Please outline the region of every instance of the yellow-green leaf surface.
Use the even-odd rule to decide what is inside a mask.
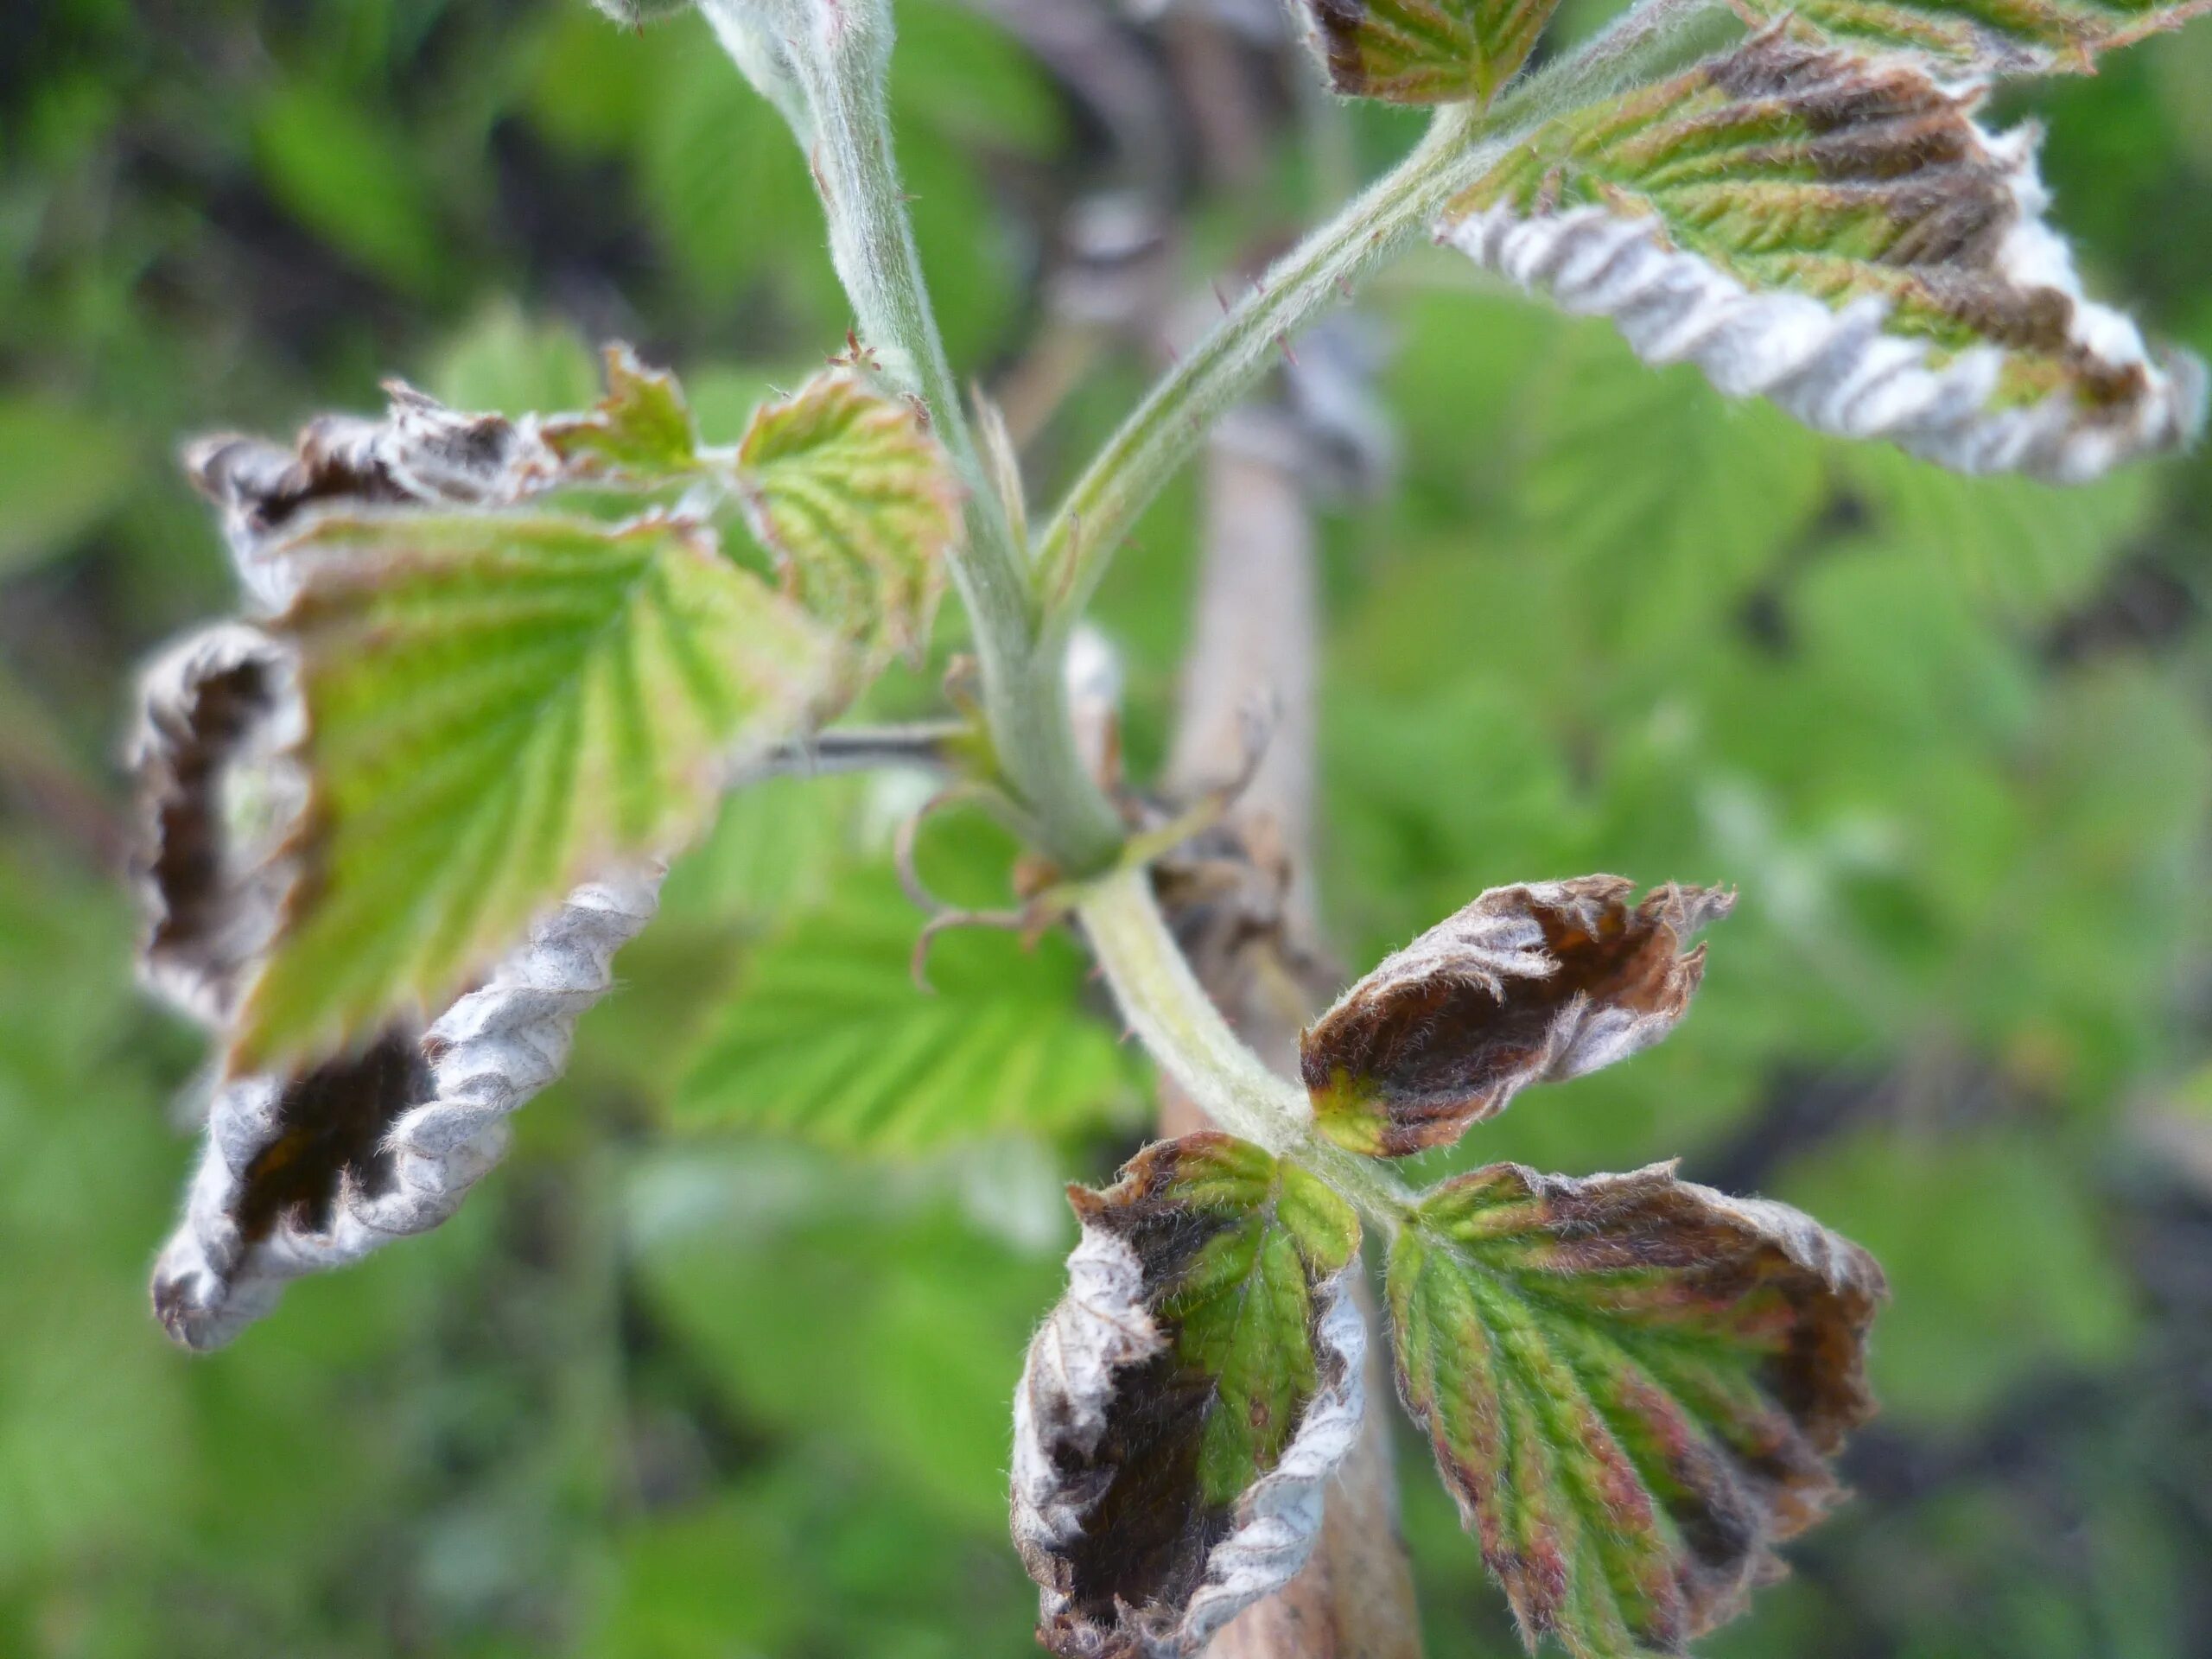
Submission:
[[[1741,1611],[1751,1588],[1778,1570],[1773,1547],[1815,1522],[1840,1495],[1827,1461],[1872,1409],[1862,1374],[1864,1342],[1885,1283],[1867,1253],[1783,1205],[1732,1198],[1675,1179],[1670,1164],[1577,1180],[1501,1163],[1446,1182],[1427,1193],[1393,1245],[1386,1283],[1401,1392],[1530,1643],[1553,1634],[1579,1659],[1683,1652],[1687,1641]]]
[[[1961,68],[2003,73],[2095,72],[2097,55],[2175,28],[2212,10],[2212,0],[2141,3],[2101,0],[1751,0],[1746,10],[1771,18],[1789,20],[1795,30],[1885,49],[1918,52]]]
[[[242,1013],[232,1063],[241,1070],[302,1057],[360,1037],[395,1009],[448,997],[541,911],[611,859],[664,854],[696,828],[730,756],[787,737],[816,714],[837,664],[836,643],[763,582],[730,563],[701,527],[656,514],[616,527],[550,514],[364,514],[321,519],[288,547],[305,586],[273,631],[296,647],[308,728],[302,753],[312,794],[292,850],[297,875],[277,938]]]
[[[1962,472],[2019,470],[2069,483],[2187,441],[2202,418],[2202,368],[2178,354],[2153,356],[2131,320],[2083,296],[2065,245],[2044,224],[2031,130],[1993,137],[1973,121],[1974,92],[1948,89],[1922,61],[1808,44],[1775,29],[1675,77],[1559,118],[1513,153],[1446,212],[1446,234],[1469,254],[1580,313],[1610,316],[1648,362],[1696,361],[1725,393],[1767,396],[1816,429],[1853,438],[1885,438]]]
[[[879,391],[856,371],[836,370],[817,376],[792,397],[763,405],[756,413],[736,454],[740,490],[752,529],[779,559],[800,601],[843,634],[877,639],[894,652],[912,649],[925,638],[946,576],[946,555],[961,531],[959,490],[945,458],[917,406]]]
[[[627,346],[616,345],[603,353],[607,393],[588,414],[551,417],[541,423],[541,435],[557,456],[582,476],[656,485],[678,478],[699,466],[697,431],[693,414],[673,374],[645,368]]]
[[[1337,92],[1402,104],[1432,105],[1473,99],[1486,102],[1527,59],[1558,2],[1554,0],[1302,0],[1301,11],[1312,42]]]

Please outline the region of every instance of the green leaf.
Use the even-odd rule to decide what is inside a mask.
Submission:
[[[445,237],[437,224],[427,181],[413,151],[396,142],[397,124],[359,109],[331,89],[296,83],[275,92],[257,112],[253,133],[256,160],[273,196],[307,227],[372,275],[413,292],[435,290],[448,269]]]
[[[2006,0],[2002,5],[1978,0],[1750,0],[1749,13],[1788,21],[1795,31],[1880,48],[1921,54],[1961,69],[2005,74],[2053,73],[2095,73],[2098,54],[2135,43],[2212,11],[2212,0]]]
[[[1238,1609],[1289,1580],[1319,1528],[1319,1489],[1357,1434],[1363,1335],[1342,1281],[1361,1236],[1357,1215],[1318,1178],[1228,1135],[1204,1132],[1147,1148],[1106,1192],[1070,1188],[1084,1236],[1070,1260],[1071,1290],[1033,1341],[1015,1404],[1014,1538],[1041,1592],[1039,1640],[1056,1655],[1196,1651]]]
[[[541,423],[542,436],[560,459],[586,479],[608,475],[623,481],[658,486],[700,466],[698,434],[692,413],[673,374],[645,369],[626,346],[614,345],[603,353],[607,392],[589,414],[554,417]]]
[[[1446,212],[1446,232],[1465,252],[1528,284],[1541,283],[1567,310],[1610,316],[1648,362],[1695,361],[1725,393],[1767,396],[1815,429],[1853,438],[1885,438],[1961,472],[2023,470],[2058,481],[2080,482],[2132,457],[2177,448],[2202,419],[2202,369],[2177,353],[2154,359],[2131,320],[2084,298],[2066,247],[2039,218],[2046,196],[2034,174],[2032,130],[1992,137],[1971,120],[1974,93],[1947,90],[1922,63],[1809,46],[1772,30],[1684,73],[1560,118],[1513,152]]]
[[[760,407],[738,448],[739,481],[749,524],[763,543],[778,555],[803,604],[848,637],[874,637],[893,650],[912,650],[925,639],[947,574],[945,554],[961,532],[958,486],[918,408],[876,391],[858,372],[834,371],[817,376],[792,397]]]
[[[698,827],[729,756],[784,738],[817,712],[836,664],[836,645],[785,600],[724,558],[709,532],[663,514],[612,526],[546,513],[326,517],[285,546],[305,585],[273,630],[296,648],[308,729],[302,753],[313,791],[293,850],[300,872],[279,936],[242,1013],[232,1064],[251,1069],[363,1036],[397,1004],[440,1005],[538,912],[608,861],[661,855]]]
[[[682,1126],[753,1128],[841,1147],[909,1153],[1005,1132],[1052,1134],[1114,1120],[1133,1097],[1128,1062],[1109,1028],[1081,1007],[1086,964],[1067,939],[1049,934],[1027,952],[1009,936],[958,930],[934,942],[929,994],[916,987],[909,969],[922,918],[887,870],[849,876],[830,902],[791,918],[779,935],[753,954],[739,988],[709,1026],[676,1091],[671,1111]]]
[[[1412,105],[1433,105],[1472,99],[1486,104],[1528,58],[1556,6],[1557,0],[1301,0],[1300,10],[1310,42],[1323,62],[1332,88],[1339,93]]]
[[[134,444],[125,433],[99,419],[42,398],[25,397],[0,400],[0,578],[61,553],[112,511],[130,489],[137,464]]]
[[[1739,1612],[1751,1586],[1779,1570],[1772,1547],[1814,1522],[1840,1495],[1826,1461],[1872,1409],[1863,1380],[1863,1343],[1885,1284],[1872,1257],[1787,1206],[1729,1198],[1677,1179],[1670,1165],[1577,1179],[1500,1163],[1444,1183],[1427,1194],[1393,1246],[1386,1280],[1400,1389],[1530,1643],[1552,1633],[1579,1659],[1683,1651],[1685,1642]]]

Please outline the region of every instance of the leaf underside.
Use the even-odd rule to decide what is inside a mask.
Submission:
[[[1885,1287],[1872,1258],[1793,1210],[1758,1201],[1738,1201],[1675,1179],[1670,1164],[1577,1180],[1497,1164],[1446,1183],[1429,1192],[1393,1247],[1387,1282],[1400,1389],[1531,1645],[1551,1633],[1580,1659],[1682,1652],[1686,1642],[1741,1611],[1750,1588],[1782,1571],[1773,1548],[1816,1521],[1840,1494],[1827,1461],[1872,1409],[1862,1375],[1865,1334]]]
[[[2100,53],[2133,44],[2212,11],[2212,0],[2183,0],[2183,3],[2104,3],[2100,0],[1750,0],[1746,10],[1772,19],[1789,19],[1795,31],[1881,49],[1914,52],[1966,69],[2006,74],[2040,73],[2094,73]]]
[[[1349,989],[1300,1037],[1301,1067],[1319,1128],[1338,1143],[1367,1155],[1397,1157],[1455,1142],[1471,1125],[1497,1115],[1524,1086],[1578,1077],[1637,1052],[1663,1038],[1681,1018],[1703,976],[1704,947],[1684,950],[1687,937],[1729,912],[1732,895],[1694,887],[1664,886],[1632,905],[1633,883],[1614,875],[1493,888],[1388,958]]]
[[[1549,291],[1567,310],[1611,316],[1648,361],[1696,360],[1725,393],[1767,395],[1816,429],[1853,437],[1886,437],[1941,463],[1969,472],[2020,469],[2064,482],[2088,479],[2133,455],[2176,447],[2202,419],[2202,369],[2182,357],[2154,361],[2130,320],[2082,296],[2064,245],[2044,224],[2030,130],[1993,138],[1971,119],[1974,93],[1945,90],[1922,62],[1807,44],[1777,29],[1676,77],[1560,118],[1452,204],[1445,219],[1448,236],[1480,261]]]
[[[1335,92],[1401,104],[1432,105],[1473,99],[1486,104],[1529,56],[1558,0],[1303,0],[1304,21]]]
[[[550,513],[495,514],[362,514],[321,518],[287,549],[306,586],[273,631],[296,647],[308,729],[301,755],[311,780],[309,804],[289,852],[298,871],[277,940],[242,1013],[232,1065],[245,1070],[355,1039],[411,997],[438,1008],[546,904],[612,860],[660,853],[696,825],[730,757],[799,728],[832,678],[836,644],[787,601],[726,559],[701,528],[655,514],[616,527]]]
[[[1324,1328],[1339,1302],[1338,1280],[1358,1250],[1357,1217],[1319,1180],[1249,1144],[1209,1132],[1147,1147],[1105,1192],[1070,1189],[1085,1235],[1071,1265],[1076,1285],[1033,1344],[1018,1408],[1014,1532],[1027,1567],[1043,1589],[1039,1637],[1055,1654],[1080,1656],[1194,1652],[1205,1630],[1295,1571],[1287,1559],[1271,1584],[1234,1583],[1216,1550],[1244,1524],[1260,1483],[1287,1475],[1294,1446],[1319,1432],[1308,1409],[1321,1397],[1336,1399],[1327,1464],[1340,1457],[1356,1423],[1357,1364]],[[1318,1525],[1318,1489],[1311,1503],[1270,1505],[1285,1518],[1306,1506]],[[1320,1465],[1299,1476],[1318,1488]],[[1311,1529],[1290,1554],[1302,1561]]]

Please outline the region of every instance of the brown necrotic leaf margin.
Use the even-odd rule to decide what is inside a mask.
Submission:
[[[1340,1142],[1364,1154],[1396,1157],[1455,1141],[1471,1124],[1497,1115],[1524,1086],[1584,1075],[1662,1039],[1681,1017],[1703,976],[1704,947],[1684,950],[1686,938],[1732,908],[1732,893],[1667,884],[1631,905],[1634,883],[1615,875],[1493,888],[1388,959],[1351,988],[1301,1038],[1301,1068],[1321,1128]]]

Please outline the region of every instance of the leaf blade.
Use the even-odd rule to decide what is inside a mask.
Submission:
[[[610,858],[661,854],[696,829],[728,756],[777,740],[805,723],[830,689],[835,643],[764,585],[725,561],[702,529],[656,514],[612,527],[550,513],[362,515],[321,518],[286,547],[305,585],[271,632],[297,650],[311,799],[292,854],[301,872],[269,957],[241,1012],[232,1064],[248,1071],[356,1036],[406,1000],[442,1002],[537,912]]]
[[[1300,12],[1312,48],[1338,93],[1400,104],[1430,105],[1472,100],[1486,105],[1528,59],[1556,5],[1556,0],[1304,0]]]
[[[1862,1374],[1865,1335],[1885,1286],[1872,1257],[1783,1205],[1732,1199],[1675,1179],[1671,1165],[1578,1179],[1496,1164],[1432,1188],[1393,1247],[1387,1279],[1400,1390],[1529,1641],[1554,1633],[1579,1659],[1632,1652],[1670,1652],[1739,1611],[1751,1586],[1775,1568],[1773,1546],[1815,1522],[1840,1494],[1825,1461],[1872,1408]]]

